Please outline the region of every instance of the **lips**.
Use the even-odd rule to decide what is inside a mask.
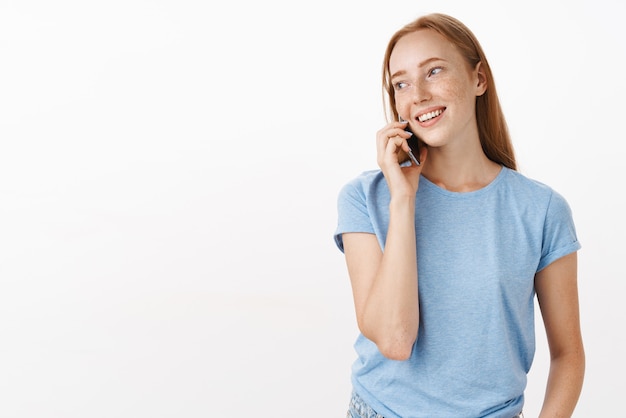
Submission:
[[[442,114],[445,110],[445,108],[441,108],[439,109],[433,110],[419,115],[417,116],[417,120],[421,123],[423,123],[435,118]]]

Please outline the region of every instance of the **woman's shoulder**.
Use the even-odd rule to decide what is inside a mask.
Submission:
[[[514,193],[519,198],[537,204],[542,203],[549,206],[560,206],[567,207],[568,203],[565,197],[554,188],[546,183],[537,179],[514,170],[508,169],[506,183],[510,193]]]
[[[365,193],[369,191],[374,187],[375,189],[378,185],[382,184],[386,185],[381,169],[372,169],[370,170],[366,170],[355,176],[345,183],[342,188],[342,192],[353,190],[358,190]]]
[[[370,184],[377,181],[378,179],[383,178],[382,170],[378,169],[369,169],[371,170],[366,170],[355,176],[347,184],[353,183],[366,184]]]
[[[539,180],[522,173],[505,167],[502,169],[506,170],[506,183],[508,186],[516,188],[518,192],[524,192],[539,196],[544,195],[549,196],[556,191],[553,188],[547,184]]]
[[[341,188],[338,195],[338,201],[340,206],[357,206],[362,208],[367,207],[371,207],[388,204],[389,198],[389,190],[382,171],[380,169],[376,170],[368,170],[362,172],[345,183]]]

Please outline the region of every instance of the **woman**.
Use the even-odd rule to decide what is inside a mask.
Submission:
[[[577,285],[577,239],[570,209],[564,198],[549,187],[517,173],[514,154],[489,65],[478,41],[466,26],[450,16],[433,14],[421,17],[398,31],[390,40],[383,64],[383,81],[393,121],[378,131],[376,140],[378,169],[365,172],[343,187],[338,200],[339,219],[334,241],[345,254],[360,334],[354,346],[358,355],[352,370],[353,395],[347,417],[512,417],[521,416],[527,377],[534,354],[534,294],[538,298],[550,348],[551,364],[541,417],[566,417],[572,414],[580,394],[584,372],[584,352],[580,330]],[[409,133],[407,127],[421,140],[419,166],[407,159]]]

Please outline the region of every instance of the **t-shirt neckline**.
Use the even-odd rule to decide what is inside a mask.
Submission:
[[[471,191],[465,192],[460,192],[447,190],[437,185],[422,175],[420,175],[420,187],[425,186],[438,192],[444,195],[457,198],[466,198],[475,197],[487,193],[497,185],[510,169],[505,166],[501,166],[500,172],[498,174],[490,183],[483,187],[479,189]]]

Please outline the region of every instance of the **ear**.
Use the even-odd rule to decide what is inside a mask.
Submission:
[[[487,78],[483,67],[482,62],[478,62],[474,69],[474,75],[476,82],[476,96],[482,96],[488,88],[487,82]]]

